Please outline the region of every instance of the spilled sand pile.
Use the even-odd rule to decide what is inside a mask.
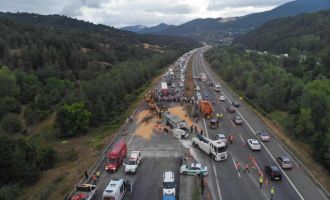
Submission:
[[[162,132],[162,126],[157,123],[159,120],[159,119],[152,115],[149,111],[150,110],[143,110],[137,114],[137,123],[139,124],[138,128],[134,131],[134,134],[142,137],[142,138],[150,140],[154,131]]]
[[[187,123],[188,128],[190,128],[192,124],[193,125],[195,126],[195,125],[199,126],[190,118],[189,118],[187,113],[183,107],[181,106],[176,106],[168,109],[170,113],[177,116],[182,119],[186,121]]]

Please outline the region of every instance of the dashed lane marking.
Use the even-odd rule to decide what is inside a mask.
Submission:
[[[216,186],[217,188],[219,199],[222,200],[221,192],[220,187],[220,185],[218,181],[220,179],[217,175],[217,172],[215,166],[213,158],[211,161],[213,166],[213,168],[215,175],[217,178],[215,180],[217,186]],[[204,117],[203,120],[205,132],[208,138],[208,131],[206,125]]]
[[[261,144],[270,156],[272,159],[276,164],[281,171],[282,173],[286,178],[290,184],[296,192],[300,198],[300,199],[304,200],[304,198],[296,187],[288,176],[280,166],[279,166],[274,157],[270,152],[266,146],[265,146],[263,142],[261,142]],[[255,136],[256,134],[255,132],[250,125],[241,114],[238,110],[237,108],[236,110],[237,112],[243,120],[244,120],[248,127]],[[203,67],[209,78],[214,82],[214,80],[210,75],[206,69],[203,61],[202,60]],[[225,98],[229,100],[229,99],[222,90],[221,92],[225,97]]]

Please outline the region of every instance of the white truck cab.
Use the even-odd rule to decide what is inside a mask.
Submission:
[[[128,173],[136,173],[136,171],[138,167],[140,164],[142,156],[141,157],[141,152],[139,151],[132,151],[129,159],[128,162],[126,162],[124,163],[125,167],[125,172]]]

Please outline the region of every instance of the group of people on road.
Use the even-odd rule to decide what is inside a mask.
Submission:
[[[100,171],[97,171],[97,172],[93,174],[91,178],[92,178],[93,184],[96,185],[97,181],[98,180],[99,180],[101,174]],[[84,174],[86,180],[88,180],[89,176],[87,171],[85,171]]]

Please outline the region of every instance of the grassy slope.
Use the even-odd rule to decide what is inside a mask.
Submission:
[[[55,168],[49,170],[42,173],[39,181],[34,185],[25,189],[21,199],[30,200],[46,199],[53,200],[63,199],[65,195],[71,191],[73,187],[83,176],[84,171],[89,169],[98,157],[98,154],[114,136],[116,132],[130,114],[142,101],[145,93],[155,86],[162,76],[158,76],[153,81],[141,88],[142,92],[133,104],[120,116],[121,120],[121,123],[104,126],[95,129],[91,129],[87,135],[63,140],[55,138],[53,125],[54,123],[55,115],[53,115],[37,125],[31,128],[32,132],[31,135],[40,135],[47,144],[53,146],[57,151],[59,155],[59,161],[55,167]]]

